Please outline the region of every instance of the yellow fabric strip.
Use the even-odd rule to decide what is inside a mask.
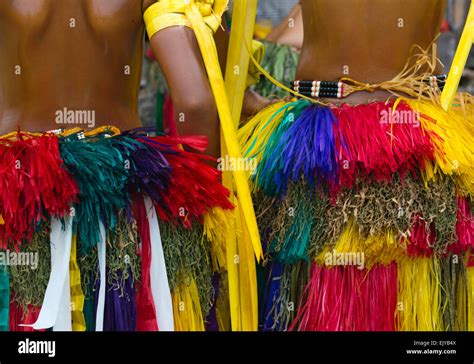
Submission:
[[[240,262],[239,265],[239,274],[241,281],[240,287],[241,307],[242,314],[241,315],[242,322],[241,326],[243,331],[258,331],[258,290],[257,283],[256,262],[252,253],[251,246],[249,243],[250,238],[248,235],[248,230],[245,226],[245,221],[242,208],[239,208],[240,216],[239,222],[240,221],[242,234],[241,241],[242,243],[239,247]]]
[[[175,331],[205,331],[205,327],[201,309],[197,287],[195,282],[193,279],[189,286],[180,286],[173,292],[172,296]]]
[[[228,275],[228,280],[230,295],[230,311],[232,330],[237,331],[258,331],[258,304],[255,300],[257,296],[257,290],[255,260],[251,250],[251,239],[248,233],[243,212],[243,208],[238,201],[234,201],[236,208],[234,212],[237,232],[229,236],[227,243],[232,253],[228,258],[231,266]],[[226,68],[225,85],[228,99],[230,103],[230,110],[232,117],[234,131],[238,128],[240,120],[245,91],[252,77],[248,78],[249,72],[250,59],[244,42],[252,42],[257,6],[257,0],[241,0],[234,3],[232,26]],[[224,171],[224,184],[234,195],[234,186],[230,172]],[[262,44],[260,48],[260,54],[263,58],[264,49]],[[222,155],[228,154],[224,145]]]
[[[216,103],[221,123],[222,149],[222,154],[230,157],[235,160],[242,160],[239,146],[237,141],[236,132],[240,115],[248,67],[248,63],[241,71],[244,77],[240,100],[235,107],[230,107],[218,59],[217,51],[212,32],[218,29],[223,14],[227,6],[227,0],[205,1],[161,0],[146,11],[144,17],[150,39],[157,32],[167,27],[178,25],[190,26],[193,30],[199,45]],[[245,296],[252,297],[256,295],[256,286],[255,277],[241,276],[241,269],[246,276],[255,270],[255,261],[252,254],[248,255],[247,247],[252,246],[254,255],[260,260],[263,256],[257,224],[249,187],[246,172],[241,170],[236,170],[231,173],[224,173],[223,180],[224,185],[231,190],[231,201],[237,206],[233,220],[226,235],[225,241],[229,286],[230,307],[233,330],[256,330],[258,325],[255,319],[257,312],[256,306],[252,302],[241,302],[241,293]],[[223,236],[213,228],[215,219],[208,215],[205,225],[206,235],[217,242],[217,236]],[[245,238],[240,239],[238,230],[241,225],[245,228]],[[214,265],[220,265],[219,253]],[[217,252],[221,251],[218,244],[213,244]],[[237,199],[234,198],[234,185],[237,192]],[[239,221],[241,212],[245,223]],[[255,293],[249,294],[249,290]]]
[[[453,103],[463,72],[474,41],[474,2],[471,2],[471,6],[468,15],[466,24],[463,32],[452,64],[450,70],[441,98],[441,104],[444,110],[448,111],[451,107]]]
[[[242,316],[240,302],[240,288],[241,284],[238,265],[240,260],[238,252],[238,241],[239,237],[237,228],[240,224],[238,220],[241,216],[235,210],[232,228],[228,232],[226,242],[227,267],[228,277],[229,299],[230,310],[231,326],[233,331],[242,331]],[[228,172],[223,174],[223,181],[225,186],[232,186],[232,179]],[[231,197],[231,201],[239,210],[239,206],[233,194]]]
[[[74,235],[72,239],[71,251],[69,268],[70,274],[71,307],[72,325],[72,331],[85,331],[86,327],[84,315],[83,311],[84,307],[84,296],[81,285],[81,277],[79,268],[77,262],[77,235]]]
[[[248,87],[252,86],[260,82],[261,73],[258,69],[253,63],[249,64],[246,86]],[[259,64],[262,62],[265,55],[265,48],[264,44],[256,40],[252,40],[252,52],[253,56]]]
[[[226,147],[229,153],[229,156],[235,160],[242,160],[231,113],[219,64],[216,46],[211,33],[204,26],[201,14],[195,6],[189,6],[185,12],[191,22],[203,56],[211,86],[215,97]],[[253,204],[251,198],[246,172],[238,169],[236,169],[233,173],[237,194],[245,219],[256,258],[259,260],[263,258],[263,254]]]
[[[191,6],[195,6],[202,16],[205,24],[214,32],[217,30],[221,23],[223,15],[227,7],[228,0],[212,0],[202,1],[189,0],[187,5],[186,0],[161,0],[152,5],[145,11],[144,16],[145,23],[147,27],[147,30],[150,40],[153,35],[161,30],[171,26],[183,26],[192,27],[189,20],[185,14],[187,7]]]
[[[253,38],[255,21],[257,9],[257,0],[239,0],[234,5],[232,19],[232,26],[230,35],[225,77],[225,85],[232,117],[235,129],[237,130],[240,120],[245,91],[247,87],[247,78],[250,62],[250,56],[245,44],[251,44]]]
[[[236,133],[222,75],[219,64],[217,51],[212,32],[218,27],[222,15],[227,5],[227,0],[205,1],[185,0],[162,0],[147,9],[144,16],[147,29],[150,39],[161,28],[153,22],[156,13],[160,18],[167,15],[160,15],[166,11],[174,14],[183,13],[189,21],[194,32],[199,45],[215,99],[221,123],[223,138],[230,157],[236,160],[242,160],[239,146],[237,142]],[[247,179],[244,171],[236,170],[233,174],[238,197],[244,211],[245,218],[255,255],[259,261],[263,256],[259,233]],[[166,21],[167,26],[173,26],[172,21]]]

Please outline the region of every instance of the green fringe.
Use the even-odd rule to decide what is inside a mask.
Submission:
[[[304,261],[301,261],[294,264],[289,264],[284,266],[284,270],[281,278],[280,293],[279,297],[274,302],[267,315],[273,315],[273,327],[267,329],[273,331],[287,331],[290,324],[296,317],[298,306],[303,294],[304,288],[309,280],[310,276],[310,264]]]
[[[100,239],[99,223],[103,222],[107,229],[113,229],[118,221],[117,213],[130,205],[130,195],[126,193],[130,170],[126,167],[127,153],[133,146],[137,142],[129,138],[118,137],[106,138],[105,133],[94,137],[88,137],[83,140],[78,140],[77,134],[62,138],[60,144],[61,156],[64,161],[66,169],[70,172],[76,181],[80,190],[79,201],[74,207],[74,224],[77,228],[80,240],[79,249],[86,253],[95,246]]]
[[[9,331],[9,322],[10,300],[10,276],[8,266],[0,265],[0,331]]]
[[[410,237],[413,218],[420,213],[428,231],[431,223],[435,224],[436,240],[433,248],[438,257],[446,253],[449,245],[457,242],[456,229],[456,190],[453,180],[446,178],[431,182],[425,187],[422,181],[410,176],[400,177],[396,175],[390,183],[379,183],[367,185],[361,181],[353,189],[343,189],[331,203],[327,193],[313,192],[304,181],[290,184],[285,199],[279,200],[265,195],[260,191],[255,194],[254,203],[263,244],[267,244],[266,255],[268,260],[270,256],[285,264],[290,264],[302,259],[313,259],[318,256],[326,245],[334,246],[348,223],[352,218],[357,223],[362,237],[385,235],[386,231],[393,231],[400,237]]]
[[[453,181],[447,178],[429,183],[428,188],[424,188],[421,181],[417,181],[408,176],[402,180],[397,175],[391,183],[382,183],[366,186],[362,183],[350,190],[343,191],[336,200],[335,205],[329,209],[328,214],[330,224],[328,240],[330,244],[335,244],[347,222],[353,217],[357,223],[362,237],[382,235],[387,231],[393,231],[402,236],[410,236],[411,221],[416,214],[421,213],[428,229],[430,224],[434,222],[436,233],[435,253],[444,254],[447,250],[447,246],[457,241],[456,232],[456,190]]]
[[[327,220],[323,218],[328,207],[328,201],[310,188],[302,181],[297,184],[290,185],[286,197],[279,206],[277,217],[273,220],[272,229],[276,234],[271,243],[271,252],[278,261],[287,264],[292,264],[302,260],[309,260],[309,251],[312,255],[319,250],[318,242],[325,233],[327,229]]]
[[[183,227],[160,221],[160,228],[170,289],[173,290],[182,285],[189,285],[191,279],[195,280],[198,289],[201,306],[203,313],[203,317],[207,317],[213,304],[215,292],[212,283],[212,278],[213,274],[210,256],[210,244],[205,238],[203,232],[203,226],[195,223],[191,229],[187,229]]]
[[[322,193],[312,191],[303,180],[297,183],[290,184],[286,197],[282,200],[267,196],[261,192],[256,193],[253,200],[262,239],[269,247],[266,252],[267,256],[271,254],[279,261],[285,264],[291,264],[301,260],[311,259],[318,255],[325,245],[329,226],[327,212],[330,207],[328,198]]]
[[[135,223],[129,221],[122,213],[118,219],[115,229],[107,232],[106,245],[107,243],[106,252],[107,278],[107,283],[121,290],[121,296],[123,296],[125,283],[131,273],[135,287],[140,280],[141,276],[141,260],[137,254],[137,249],[139,240],[137,227]],[[97,246],[86,255],[82,254],[78,259],[78,263],[81,273],[81,283],[83,291],[87,298],[92,298],[94,290],[90,289],[92,282],[97,282],[100,278],[100,274],[98,268],[98,259]]]
[[[450,331],[463,331],[467,330],[468,325],[466,312],[465,318],[466,322],[461,322],[461,318],[458,315],[458,293],[460,289],[465,300],[468,301],[468,285],[466,273],[466,267],[463,258],[451,255],[439,260],[441,269],[441,293],[444,306],[443,318],[445,330]]]

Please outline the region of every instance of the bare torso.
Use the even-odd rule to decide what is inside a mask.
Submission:
[[[409,57],[412,46],[417,44],[426,50],[439,32],[445,9],[447,0],[301,0],[304,23],[304,42],[300,61],[297,72],[297,79],[335,81],[343,77],[349,77],[362,82],[377,83],[392,79],[403,69]],[[370,94],[364,92],[355,94],[344,101],[351,102],[364,102],[369,100],[386,98],[387,94],[383,93]],[[439,66],[435,73],[439,73],[443,71]]]
[[[142,15],[143,0],[1,0],[0,8],[0,134],[16,130],[41,131],[81,125],[58,125],[58,111],[94,111],[95,123],[81,126],[86,127],[112,124],[124,129],[141,126],[137,105],[142,62],[144,27]]]

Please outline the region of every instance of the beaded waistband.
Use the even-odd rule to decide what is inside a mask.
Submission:
[[[304,96],[316,98],[336,98],[340,99],[345,98],[354,93],[363,90],[359,87],[354,87],[350,82],[343,80],[338,81],[300,80],[295,80],[290,85],[294,91]],[[434,75],[423,80],[433,88],[442,91],[446,82],[447,75]],[[366,90],[374,93],[375,89],[368,87]]]

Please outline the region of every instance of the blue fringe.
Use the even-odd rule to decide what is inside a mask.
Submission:
[[[260,164],[257,169],[256,178],[256,183],[266,194],[284,196],[290,181],[297,182],[302,174],[311,187],[324,183],[331,185],[337,184],[340,169],[338,155],[336,147],[336,137],[335,133],[338,129],[338,122],[330,108],[313,105],[304,100],[289,104],[282,121],[271,137],[266,147]]]
[[[278,173],[281,166],[276,164],[284,161],[276,161],[273,157],[281,147],[281,139],[283,139],[288,130],[303,111],[310,103],[306,101],[298,101],[286,105],[279,110],[272,116],[267,123],[269,123],[284,110],[282,120],[274,132],[269,139],[266,146],[261,160],[253,177],[255,183],[260,188],[268,195],[281,195],[286,193],[286,184],[279,183]]]

